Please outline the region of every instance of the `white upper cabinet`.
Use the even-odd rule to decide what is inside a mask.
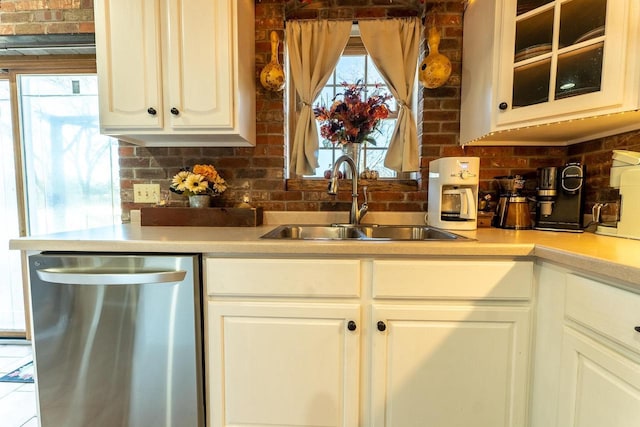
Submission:
[[[640,47],[640,2],[632,0],[477,0],[468,4],[464,18],[462,89],[460,142],[464,144],[516,144],[565,145],[640,128],[640,115],[637,111],[640,105],[640,56],[636,55]]]
[[[195,146],[255,146],[254,4],[247,0],[96,0],[95,5],[96,49],[100,102],[100,123],[102,133],[133,143],[152,146],[184,145]]]

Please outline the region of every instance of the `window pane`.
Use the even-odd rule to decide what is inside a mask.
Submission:
[[[520,67],[514,69],[513,90],[513,98],[512,103],[514,108],[547,102],[549,98],[549,88],[551,60],[547,59],[539,61]]]
[[[2,191],[0,195],[0,220],[2,224],[0,228],[0,268],[3,273],[0,279],[0,331],[23,331],[25,327],[25,321],[21,270],[20,251],[8,250],[8,240],[19,236],[19,227],[14,157],[9,82],[5,80],[0,80],[0,187]]]
[[[375,93],[383,96],[390,93],[380,74],[367,54],[345,54],[339,60],[334,72],[314,102],[314,107],[319,106],[330,107],[335,97],[343,92],[343,83],[354,84],[359,82],[366,86],[363,94],[365,98]],[[376,146],[370,145],[363,153],[360,169],[362,172],[366,166],[372,170],[377,170],[380,177],[392,178],[396,176],[395,172],[384,167],[383,162],[392,132],[395,126],[397,111],[397,103],[392,96],[387,102],[390,112],[390,116],[379,124],[379,131],[373,132],[370,136],[376,140]],[[319,166],[311,177],[323,177],[326,170],[331,168],[336,159],[343,154],[340,146],[334,147],[332,143],[323,139],[318,125],[319,152],[318,157]]]
[[[371,60],[367,60],[367,78],[366,83],[369,85],[384,84],[384,80]]]
[[[387,102],[388,107],[391,114],[396,115],[397,115],[398,109],[396,99],[394,98],[385,83],[384,85],[379,85],[377,88],[375,87],[371,89],[379,94],[379,95],[384,96],[388,95],[391,97],[390,98]]]
[[[395,119],[383,119],[380,123],[378,130],[380,132],[374,132],[373,135],[376,141],[376,145],[367,147],[366,163],[365,166],[372,170],[378,171],[381,178],[392,178],[396,176],[396,172],[388,168],[384,167],[384,159],[386,155],[386,151],[389,147],[390,139],[394,130],[396,121]]]
[[[358,81],[365,81],[365,55],[359,55],[357,56],[342,56],[336,67],[336,83],[341,84],[342,82],[355,83]]]
[[[335,88],[333,87],[325,86],[320,93],[314,102],[314,105],[319,104],[317,105],[322,105],[328,107],[333,103],[333,99],[335,96]]]
[[[330,143],[321,144],[318,155],[318,160],[320,166],[317,171],[317,176],[324,176],[324,171],[332,169],[333,165],[338,157],[342,154],[340,150],[336,150]]]
[[[604,51],[604,43],[601,42],[596,44],[572,51],[559,55],[558,60],[555,94],[555,99],[561,99],[593,92],[601,91],[602,66]]]
[[[24,143],[29,230],[32,235],[120,223],[120,212],[117,152],[117,141],[99,134],[98,113],[97,80],[95,75],[23,75],[19,77],[22,130]]]

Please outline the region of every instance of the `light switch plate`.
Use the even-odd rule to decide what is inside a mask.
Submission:
[[[159,184],[133,184],[134,196],[134,203],[157,203],[159,199],[160,189]]]

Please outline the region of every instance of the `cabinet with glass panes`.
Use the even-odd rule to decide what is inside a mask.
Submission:
[[[521,144],[564,145],[640,128],[640,56],[636,54],[640,48],[640,3],[636,0],[476,0],[467,4],[464,19],[461,125],[460,142],[464,144]]]

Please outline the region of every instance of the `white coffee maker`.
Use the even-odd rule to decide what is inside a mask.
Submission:
[[[434,160],[429,163],[428,208],[427,221],[430,226],[452,230],[475,230],[477,226],[477,209],[479,174],[479,157],[449,157]]]
[[[610,176],[610,186],[614,188],[619,188],[620,196],[619,218],[615,227],[599,224],[595,233],[635,239],[640,239],[640,152],[636,152],[623,150],[613,150],[613,159]]]

